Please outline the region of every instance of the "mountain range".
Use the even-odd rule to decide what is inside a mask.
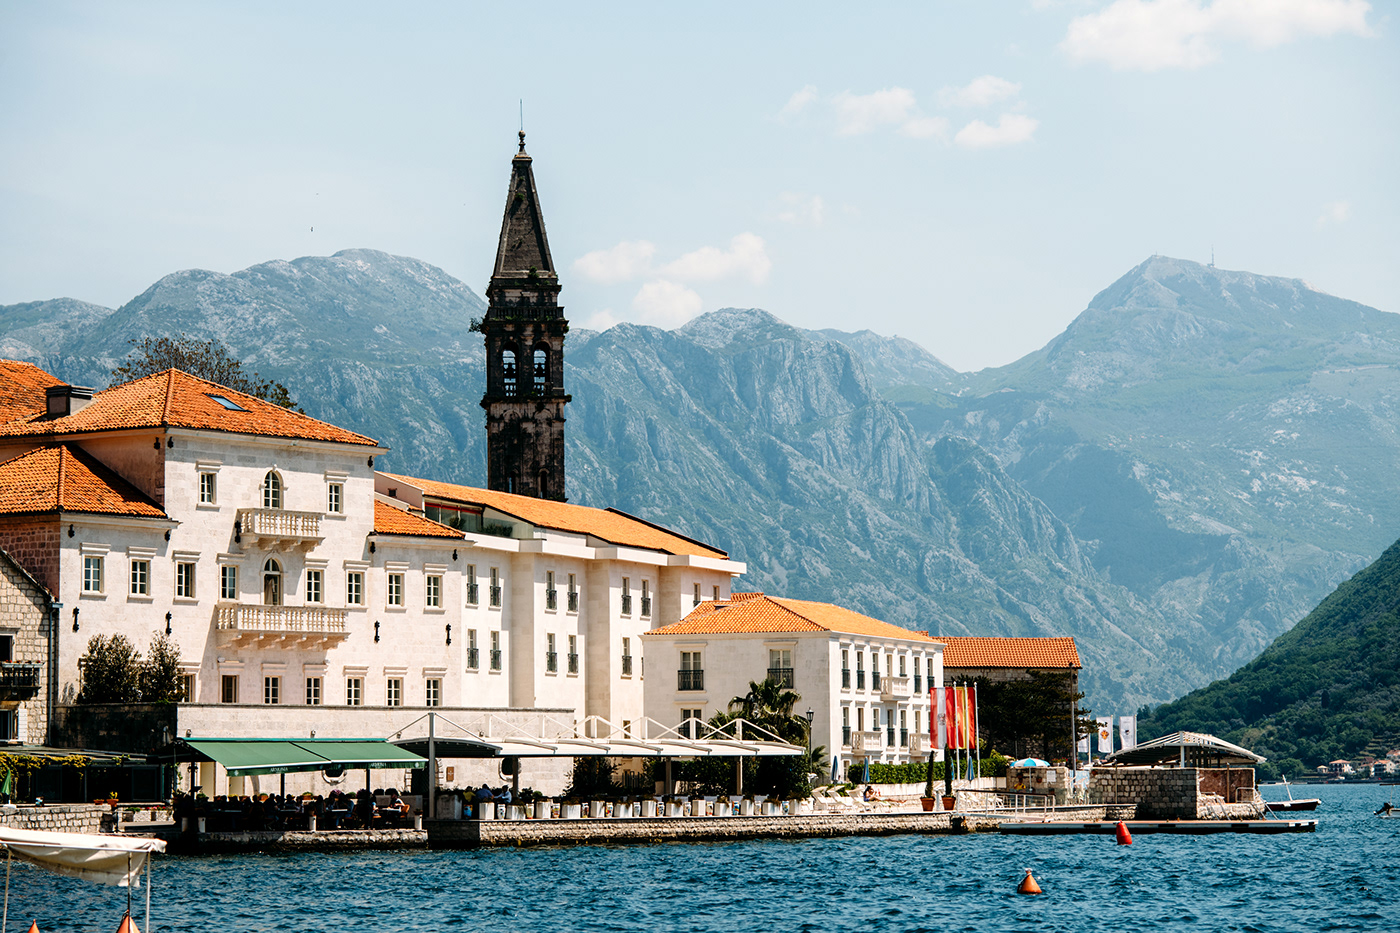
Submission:
[[[1235,671],[1400,534],[1395,418],[1400,391],[1400,317],[1324,294],[1302,283],[1153,256],[1110,286],[1050,345],[1006,367],[961,374],[915,343],[872,333],[804,330],[757,309],[716,310],[672,331],[623,323],[601,333],[574,328],[566,344],[569,497],[586,505],[613,505],[725,548],[750,567],[738,586],[839,603],[904,626],[946,634],[1074,635],[1080,647],[1089,706],[1117,713],[1174,697]],[[221,339],[251,369],[285,384],[307,413],[373,435],[393,449],[381,462],[392,470],[475,484],[484,482],[483,349],[468,324],[485,306],[466,285],[426,263],[368,250],[347,250],[333,256],[269,262],[230,275],[198,270],[171,273],[117,310],[64,299],[0,307],[0,356],[31,361],[74,383],[104,386],[135,338],[172,332]]]

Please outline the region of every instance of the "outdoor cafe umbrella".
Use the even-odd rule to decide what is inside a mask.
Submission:
[[[1025,758],[1011,763],[1011,767],[1049,767],[1049,762],[1040,759],[1032,758]]]
[[[870,780],[869,769],[869,760],[868,758],[864,760],[862,782],[868,784]]]
[[[833,756],[830,778],[831,783],[834,784],[837,782],[839,773],[839,756]]]

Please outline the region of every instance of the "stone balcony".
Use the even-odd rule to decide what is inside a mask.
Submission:
[[[932,746],[930,736],[922,733],[910,734],[909,739],[909,752],[911,756],[927,756],[930,752]]]
[[[298,548],[309,550],[319,544],[323,539],[321,528],[322,513],[260,508],[238,509],[236,520],[235,533],[245,545],[251,542],[259,549],[270,550],[286,550]]]
[[[852,731],[851,736],[851,745],[853,754],[859,755],[864,754],[879,754],[885,750],[884,734],[876,729],[872,731]]]
[[[907,676],[886,676],[881,679],[880,689],[882,700],[889,701],[912,698],[912,690],[911,679]]]
[[[37,694],[40,683],[40,663],[6,662],[0,664],[0,700],[11,701],[22,701],[30,699]]]
[[[348,635],[346,626],[348,610],[314,606],[274,606],[232,603],[222,603],[217,606],[215,624],[220,644],[235,646],[263,646],[278,643],[331,645],[344,640]]]

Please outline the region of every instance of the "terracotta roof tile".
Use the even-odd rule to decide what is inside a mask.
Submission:
[[[1073,637],[1039,638],[936,636],[945,643],[944,668],[985,668],[1078,669],[1082,667]]]
[[[727,559],[726,552],[614,509],[600,509],[394,474],[384,474],[422,489],[427,496],[477,506],[488,507],[539,527],[590,536],[615,545],[655,550],[671,554]]]
[[[38,405],[25,416],[0,426],[0,436],[64,435],[133,428],[181,427],[245,434],[327,441],[376,447],[378,443],[372,439],[177,370],[171,369],[95,393],[91,403],[78,412],[61,418],[48,419],[41,392]],[[232,410],[214,399],[220,395],[240,407]]]
[[[61,384],[61,380],[29,363],[0,359],[0,423],[47,412],[47,405],[45,391],[49,386]]]
[[[95,458],[79,448],[67,445],[52,445],[29,451],[0,464],[0,514],[43,514],[64,511],[156,518],[167,518],[161,507]]]
[[[735,593],[727,600],[701,602],[686,618],[643,634],[649,635],[720,634],[735,633],[826,631],[875,637],[939,643],[926,633],[902,628],[831,604],[775,597],[760,593]]]
[[[378,534],[440,537],[461,539],[463,535],[457,530],[376,500],[374,504],[374,533]]]

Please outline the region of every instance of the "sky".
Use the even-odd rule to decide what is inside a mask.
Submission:
[[[801,328],[863,329],[910,338],[963,372],[1009,363],[1049,342],[1107,285],[1155,253],[1305,281],[1328,292],[1400,313],[1400,54],[1389,4],[1347,0],[954,0],[906,4],[736,3],[80,3],[0,1],[0,305],[65,296],[116,308],[168,273],[193,267],[232,272],[262,262],[364,247],[427,260],[482,292],[490,276],[521,111],[569,320],[594,329],[624,320],[671,328],[720,307],[760,307]]]

